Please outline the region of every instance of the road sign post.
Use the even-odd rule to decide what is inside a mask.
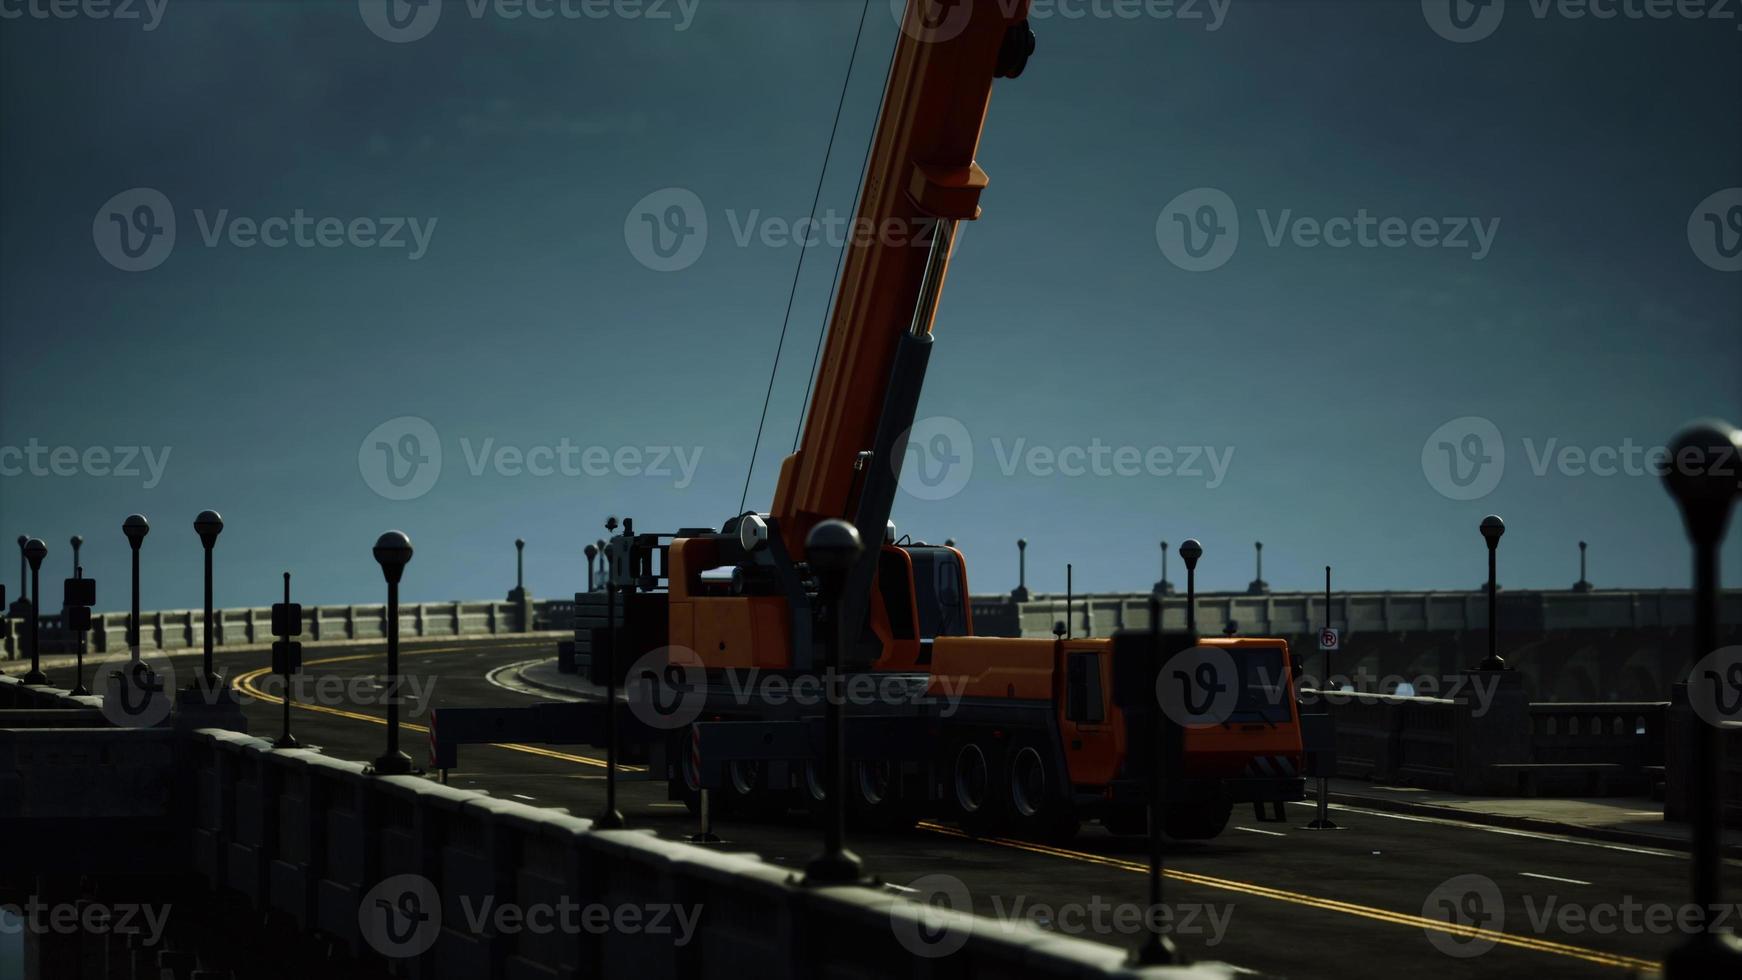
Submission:
[[[273,744],[275,748],[283,749],[296,748],[301,745],[291,732],[292,677],[301,670],[301,644],[291,637],[302,635],[302,610],[300,604],[291,602],[291,573],[287,571],[283,573],[283,601],[272,606],[271,613],[272,633],[276,638],[272,646],[272,672],[280,675],[284,681],[282,696],[282,734]]]
[[[83,683],[83,659],[86,649],[86,635],[91,626],[91,609],[95,604],[95,582],[82,576],[82,566],[75,564],[74,576],[63,583],[63,608],[67,628],[77,634],[75,687],[68,693],[73,696],[86,696],[92,693]],[[72,540],[76,543],[83,543],[76,535]]]

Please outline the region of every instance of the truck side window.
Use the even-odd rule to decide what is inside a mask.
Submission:
[[[1098,654],[1091,652],[1078,652],[1067,654],[1067,677],[1066,720],[1081,723],[1100,723],[1105,720],[1101,674]]]

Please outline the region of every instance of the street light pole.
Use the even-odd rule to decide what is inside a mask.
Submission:
[[[386,617],[387,639],[387,745],[385,753],[373,763],[373,772],[378,775],[408,774],[413,770],[410,757],[399,748],[399,586],[405,566],[412,559],[413,549],[408,536],[399,531],[389,531],[380,536],[373,549],[373,555],[382,569],[388,590]]]
[[[1505,530],[1504,521],[1496,515],[1487,515],[1480,523],[1479,530],[1486,543],[1488,554],[1488,655],[1477,667],[1481,670],[1505,670],[1509,667],[1497,652],[1497,592],[1496,555],[1498,543]]]
[[[194,527],[201,541],[204,554],[204,640],[201,680],[209,693],[216,685],[216,677],[213,667],[214,637],[213,625],[213,551],[216,541],[224,526],[221,516],[214,510],[201,511],[194,521]],[[193,683],[189,688],[197,688],[199,683]]]
[[[1742,432],[1722,421],[1712,420],[1691,425],[1676,438],[1665,477],[1666,487],[1675,498],[1694,549],[1695,624],[1694,659],[1709,656],[1718,646],[1719,551],[1735,500],[1742,492],[1736,481],[1735,461],[1742,457]],[[1710,918],[1722,908],[1721,820],[1724,803],[1718,718],[1701,717],[1696,726],[1690,772],[1693,843],[1692,887],[1698,927],[1665,958],[1664,977],[1674,980],[1742,975],[1742,943],[1725,923]]]
[[[1195,595],[1195,569],[1203,551],[1201,544],[1195,539],[1188,539],[1179,547],[1179,553],[1186,565],[1187,571],[1186,616],[1187,632],[1196,634]]]
[[[844,846],[845,824],[846,762],[843,707],[844,681],[842,676],[844,648],[852,641],[843,612],[846,576],[864,550],[858,530],[844,520],[832,519],[819,522],[806,537],[806,557],[825,587],[835,634],[828,651],[825,748],[827,767],[829,815],[825,828],[824,851],[807,865],[803,883],[810,885],[834,885],[856,883],[864,874],[861,860]]]
[[[139,662],[141,654],[140,579],[140,550],[144,539],[149,532],[149,523],[141,514],[132,514],[124,520],[122,529],[130,544],[132,579],[131,585],[130,650],[130,661],[135,664]]]
[[[29,685],[42,685],[47,683],[47,678],[40,668],[39,630],[40,608],[40,566],[47,552],[46,545],[39,539],[32,538],[27,540],[23,552],[30,569],[31,593],[30,628],[31,644],[31,669],[22,679],[22,683]]]

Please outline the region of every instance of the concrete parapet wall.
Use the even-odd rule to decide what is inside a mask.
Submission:
[[[475,636],[526,632],[536,629],[562,630],[571,628],[574,602],[567,600],[532,600],[526,603],[488,600],[401,604],[401,637]],[[385,637],[384,604],[303,607],[303,641],[373,639]],[[140,641],[143,649],[172,651],[201,647],[204,635],[204,610],[142,611]],[[214,610],[214,646],[271,643],[270,606]],[[94,614],[88,648],[98,653],[128,649],[129,613]],[[77,641],[57,613],[41,616],[39,627],[44,653],[72,652]],[[12,659],[28,655],[28,620],[8,619],[4,649]],[[529,623],[524,614],[528,607],[533,615]]]
[[[79,833],[126,842],[130,822],[145,813],[173,813],[182,826],[173,858],[213,888],[256,912],[284,915],[303,933],[323,936],[357,960],[414,978],[633,976],[642,979],[758,976],[769,980],[906,976],[1074,978],[1228,978],[1233,973],[1216,965],[1134,971],[1124,949],[916,903],[872,887],[807,888],[787,869],[634,831],[596,831],[588,820],[410,776],[374,777],[363,766],[309,750],[273,750],[266,741],[235,732],[170,726],[157,729],[90,729],[90,737],[118,744],[174,742],[175,762],[151,770],[175,788],[171,807],[160,796],[141,796],[134,812],[106,811],[111,827],[87,825]],[[608,909],[613,927],[543,930],[471,927],[470,919],[487,907]],[[617,910],[684,909],[694,927],[686,942],[645,929],[615,927]],[[88,702],[0,677],[0,708],[75,707]],[[377,917],[410,901],[428,922],[395,935],[376,931]],[[44,771],[24,756],[1,757],[0,780],[41,781]],[[922,944],[946,936],[953,953]],[[8,813],[0,811],[0,834],[9,829]],[[50,739],[63,730],[29,733]]]

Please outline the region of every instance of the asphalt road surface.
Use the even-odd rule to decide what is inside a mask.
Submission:
[[[1215,841],[1169,845],[1164,899],[1179,948],[1188,955],[1284,977],[1617,977],[1649,969],[1682,937],[1673,924],[1688,900],[1689,858],[1678,853],[1335,806],[1336,831],[1307,830],[1314,808],[1298,803],[1281,823],[1257,823],[1249,809],[1237,809],[1229,830]],[[1124,947],[1139,943],[1147,897],[1147,841],[1115,837],[1092,825],[1064,846],[971,837],[946,824],[926,823],[908,833],[851,835],[848,843],[885,887],[919,900],[971,902],[975,911],[1004,921],[1027,920],[1057,931]],[[408,691],[422,699],[403,708],[402,746],[421,764],[425,758],[427,706],[510,705],[550,700],[506,689],[486,677],[496,668],[553,653],[553,640],[425,641],[401,649]],[[384,709],[370,701],[385,660],[379,651],[307,649],[299,696],[292,718],[296,736],[336,757],[368,761],[385,746]],[[599,752],[583,746],[464,746],[450,784],[589,817],[603,806],[605,773]],[[820,834],[800,816],[777,822],[715,821],[725,850],[750,852],[797,872],[819,848]],[[631,826],[677,840],[696,832],[697,820],[680,804],[666,801],[664,784],[626,781],[619,784],[619,805]],[[261,653],[226,653],[219,665],[243,690],[272,696],[283,689]],[[246,709],[253,734],[275,738],[282,710],[275,698],[256,696]],[[1733,861],[1726,869],[1726,895],[1737,899],[1742,877]],[[178,676],[190,676],[198,654],[172,657]],[[1476,926],[1451,925],[1446,910],[1459,907]]]

